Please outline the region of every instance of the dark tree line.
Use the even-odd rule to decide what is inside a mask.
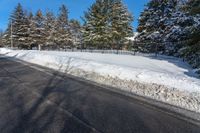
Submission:
[[[81,29],[80,31],[81,26],[79,21],[72,19],[74,20],[69,20],[68,15],[68,10],[65,5],[63,5],[59,8],[59,12],[57,16],[55,16],[53,12],[47,11],[44,15],[41,10],[38,10],[35,15],[31,12],[28,12],[22,8],[21,4],[18,4],[16,8],[14,10],[10,17],[8,27],[5,32],[2,38],[3,44],[8,46],[12,45],[12,40],[13,42],[13,46],[16,47],[21,48],[30,49],[33,47],[38,47],[38,45],[40,45],[44,47],[61,47],[59,48],[73,47],[75,43],[73,39],[76,38],[76,42],[80,42],[80,38],[81,37],[77,38],[81,33]]]
[[[133,18],[132,14],[128,11],[127,7],[123,4],[122,0],[96,0],[84,15],[83,20],[84,22],[83,27],[80,22],[74,19],[69,20],[68,15],[69,12],[65,5],[62,5],[59,9],[59,14],[55,16],[53,12],[47,11],[44,15],[41,10],[38,10],[35,15],[34,13],[25,11],[19,3],[12,13],[9,22],[8,27],[3,36],[3,44],[6,45],[11,46],[13,40],[13,45],[14,47],[30,49],[33,47],[38,47],[39,45],[43,47],[54,48],[97,48],[118,49],[127,46],[125,45],[121,45],[127,43],[127,37],[131,37],[133,34],[133,28],[131,25]]]

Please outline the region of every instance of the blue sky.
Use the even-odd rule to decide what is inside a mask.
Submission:
[[[69,18],[73,18],[81,20],[80,17],[83,16],[83,12],[86,11],[95,0],[0,0],[0,29],[1,29],[5,30],[7,26],[8,20],[9,17],[15,7],[16,7],[17,3],[21,3],[24,9],[31,11],[35,13],[38,9],[40,9],[44,12],[47,10],[54,11],[52,12],[57,13],[59,8],[61,4],[65,4],[68,8],[70,13],[69,14]],[[150,0],[123,0],[126,6],[128,6],[129,11],[133,13],[135,19],[133,23],[134,29],[134,31],[138,24],[137,20],[140,14],[140,12],[144,9],[144,5]]]

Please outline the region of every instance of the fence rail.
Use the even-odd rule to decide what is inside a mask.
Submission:
[[[183,40],[185,41],[171,42],[161,42],[145,41],[147,42],[139,41],[130,41],[128,44],[129,45],[131,46],[131,50],[120,50],[123,48],[115,49],[97,49],[93,47],[82,47],[82,46],[86,46],[84,44],[80,45],[81,47],[73,48],[66,47],[62,48],[58,46],[54,45],[46,46],[45,45],[40,47],[31,47],[31,49],[37,50],[41,48],[41,50],[46,51],[53,51],[78,52],[85,52],[94,53],[111,54],[127,55],[131,55],[148,56],[160,56],[158,57],[163,56],[168,54],[166,50],[164,49],[162,49],[162,47],[169,43],[175,45],[183,45],[186,43],[190,42],[192,40]],[[142,46],[143,48],[145,46],[150,46],[150,47],[148,47],[144,48],[149,50],[147,51],[141,50]],[[182,59],[179,54],[179,57],[174,57],[180,59],[181,59],[184,61],[186,61],[186,58],[185,60],[183,56]],[[199,58],[198,58],[194,60],[196,61],[194,62],[199,62]],[[20,49],[19,47],[15,47],[11,49]],[[122,46],[127,44],[121,44]],[[150,53],[148,53],[150,51],[152,52]],[[151,47],[151,44],[153,46]],[[169,56],[168,56],[169,58],[171,57]],[[162,46],[161,48],[159,47]],[[163,50],[160,50],[161,49]]]
[[[49,51],[56,51],[71,52],[82,52],[95,53],[110,54],[115,54],[130,55],[134,55],[137,53],[133,51],[123,50],[104,50],[90,49],[44,49],[42,50]]]
[[[152,58],[158,57],[156,58],[162,57],[162,59],[166,58],[167,59],[176,59],[174,58],[178,59],[183,60],[183,59],[177,57],[162,55],[164,54],[154,53],[144,53],[136,51],[124,50],[107,50],[91,49],[64,49],[60,48],[54,49],[47,48],[43,48],[43,49],[40,50],[43,51],[56,51],[60,52],[58,51],[63,52],[78,52],[93,53],[109,54],[124,55],[140,56],[149,57],[154,57]],[[22,50],[16,47],[13,48],[7,47],[14,50]],[[39,50],[37,49],[32,49],[35,50]]]
[[[93,53],[109,54],[124,55],[139,56],[154,58],[161,59],[169,59],[184,60],[181,58],[171,56],[161,55],[163,54],[151,53],[143,53],[134,51],[120,50],[104,50],[88,49],[81,49],[83,50],[79,49],[52,49],[54,50],[50,49],[44,49],[41,51],[53,51],[68,52],[78,52]]]

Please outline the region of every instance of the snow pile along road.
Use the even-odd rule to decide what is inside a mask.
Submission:
[[[33,51],[26,51],[12,50],[1,48],[0,53],[10,57],[14,57],[25,61],[33,63],[51,68],[70,74],[77,76],[100,83],[108,85],[122,89],[124,91],[152,98],[161,101],[188,109],[193,111],[200,112],[200,81],[197,77],[193,71],[190,66],[178,59],[172,57],[162,56],[156,58],[152,56],[147,57],[143,56],[118,55],[110,54],[88,53],[75,52]]]

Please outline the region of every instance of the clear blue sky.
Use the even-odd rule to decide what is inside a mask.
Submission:
[[[7,26],[8,20],[9,17],[14,8],[15,6],[16,8],[17,3],[21,3],[24,9],[25,9],[34,13],[39,9],[40,9],[45,12],[47,10],[54,11],[52,12],[57,13],[58,9],[59,8],[61,4],[65,4],[68,8],[70,13],[69,12],[69,17],[70,19],[73,18],[81,20],[80,17],[83,16],[83,12],[86,11],[95,0],[0,0],[0,29],[1,29],[5,30]],[[144,9],[144,5],[150,0],[123,0],[126,6],[127,5],[129,9],[129,11],[133,13],[135,19],[133,23],[134,29],[135,30],[138,24],[137,20],[140,14],[140,12]]]

